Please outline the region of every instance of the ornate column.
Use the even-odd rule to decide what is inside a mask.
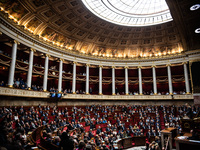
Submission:
[[[14,40],[14,42],[12,48],[12,58],[9,70],[8,83],[8,87],[13,87],[14,78],[15,68],[16,61],[17,51],[17,45],[20,44],[18,41]]]
[[[30,91],[31,88],[32,76],[33,62],[34,53],[36,50],[31,48],[30,50],[29,59],[29,66],[27,78],[27,86]]]
[[[125,94],[128,95],[129,95],[129,91],[128,82],[128,66],[123,67],[125,68]]]
[[[168,80],[169,90],[169,94],[173,94],[172,80],[171,75],[171,66],[170,68],[171,64],[167,64]]]
[[[142,95],[143,94],[142,83],[142,75],[141,68],[143,67],[139,66],[138,65],[138,69],[139,83],[139,94]]]
[[[102,95],[102,70],[103,66],[100,65],[99,68],[99,95]]]
[[[115,95],[115,66],[112,66],[112,95]]]
[[[60,61],[59,64],[59,74],[58,87],[58,92],[61,93],[62,91],[61,92],[62,88],[62,79],[63,65],[63,61],[65,60],[61,59],[58,61]]]
[[[187,66],[187,62],[185,62],[183,63],[184,67],[184,71],[185,83],[186,90],[186,94],[190,94],[190,91],[189,80]]]
[[[156,70],[155,66],[152,66],[153,80],[153,89],[154,95],[157,95],[157,88],[156,75]]]
[[[50,55],[46,54],[45,59],[45,68],[44,72],[43,85],[43,90],[46,91],[47,91],[47,87],[48,75],[48,71],[49,67],[48,69],[49,61],[49,59]]]
[[[89,68],[90,64],[86,64],[86,94],[89,94]]]
[[[76,94],[76,66],[77,62],[73,62],[73,75],[72,88],[72,93],[75,94]]]

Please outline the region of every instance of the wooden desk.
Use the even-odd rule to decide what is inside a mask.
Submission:
[[[124,149],[132,147],[132,137],[126,137],[128,138],[123,138],[123,148],[126,148]]]
[[[132,138],[134,139],[133,140],[135,144],[135,146],[145,146],[146,144],[146,137],[144,136],[136,136]]]
[[[178,138],[182,136],[178,136],[175,138],[176,146],[176,150],[200,150],[200,141],[190,140],[186,139],[188,138],[184,139],[180,139]],[[191,133],[185,133],[183,136],[187,137],[191,136]]]

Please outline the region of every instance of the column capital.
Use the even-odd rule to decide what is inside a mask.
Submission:
[[[20,45],[20,42],[16,40],[13,41],[13,42],[19,45]]]
[[[153,68],[154,68],[157,66],[155,65],[150,66]]]
[[[187,64],[188,64],[187,60],[186,62],[182,62],[182,65]]]
[[[30,51],[36,52],[36,50],[32,48],[30,48]]]
[[[126,66],[123,68],[127,69],[130,67]]]
[[[73,64],[77,64],[78,63],[74,61]]]
[[[103,66],[101,65],[99,65],[99,68],[103,68]]]
[[[138,66],[137,68],[141,68],[142,70],[142,66]]]
[[[59,61],[64,61],[64,59],[60,58],[59,57]]]
[[[0,30],[0,35],[2,35],[3,34]]]
[[[45,57],[51,57],[51,55],[47,54],[45,54]]]
[[[114,66],[112,66],[112,68],[117,68]]]
[[[90,64],[87,64],[85,65],[90,67]]]
[[[166,66],[171,66],[171,64],[166,64]]]

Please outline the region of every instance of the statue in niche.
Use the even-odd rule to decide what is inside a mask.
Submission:
[[[70,45],[71,41],[71,39],[66,38],[65,43],[64,41],[64,46]]]
[[[170,45],[171,46],[167,46],[167,51],[170,52],[172,51],[172,46]]]
[[[160,49],[161,54],[162,52],[166,51],[167,47],[165,46],[161,46]]]
[[[99,49],[99,54],[104,54],[106,51],[106,49],[102,47]]]
[[[117,50],[116,49],[112,49],[111,52],[112,55],[115,56],[117,52]]]
[[[12,15],[15,19],[20,20],[28,11],[18,2],[17,2],[10,0],[0,0],[0,6],[2,7],[7,11],[8,11],[9,14]]]
[[[52,41],[53,41],[58,34],[56,33],[52,34],[54,35],[48,37],[49,40]]]

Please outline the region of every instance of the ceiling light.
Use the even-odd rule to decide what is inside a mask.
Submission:
[[[197,28],[195,31],[195,33],[200,33],[200,28]]]
[[[192,11],[196,10],[200,8],[200,4],[196,4],[190,7],[191,12]]]

